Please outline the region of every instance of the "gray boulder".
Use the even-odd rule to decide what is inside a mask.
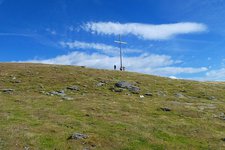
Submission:
[[[216,100],[216,97],[214,96],[209,96],[208,99],[211,100]]]
[[[167,112],[171,111],[171,109],[167,107],[163,107],[159,109],[162,109],[160,110]]]
[[[162,91],[158,91],[157,94],[159,96],[164,97],[168,95],[166,93]]]
[[[149,92],[144,94],[146,96],[153,96],[153,94]]]
[[[67,138],[67,140],[72,140],[70,139],[77,140],[86,139],[89,137],[85,134],[77,133],[73,133],[72,135]]]
[[[64,91],[65,90],[61,90],[59,91],[53,91],[48,93],[48,95],[55,96],[53,95],[60,96],[65,96],[66,95]]]
[[[79,87],[74,85],[74,86],[67,87],[68,90],[77,91],[81,90],[79,88]]]
[[[175,93],[175,97],[180,98],[185,98],[185,96],[183,94],[179,93]]]
[[[140,92],[140,88],[135,86],[132,86],[128,88],[129,91],[135,94],[139,94]]]
[[[14,92],[14,89],[2,89],[1,91],[4,93],[9,93],[7,94]]]
[[[64,100],[68,100],[69,101],[74,99],[71,97],[70,97],[65,96],[61,98]]]
[[[121,82],[117,82],[115,85],[116,87],[121,88],[127,89],[131,92],[135,94],[138,94],[140,92],[140,88],[131,84],[131,83],[124,81],[119,81]]]
[[[95,85],[98,87],[100,87],[105,85],[105,83],[101,82],[100,82]]]
[[[119,81],[121,82],[117,82],[115,85],[116,87],[123,88],[127,88],[127,89],[132,87],[133,85],[131,83],[124,81]]]

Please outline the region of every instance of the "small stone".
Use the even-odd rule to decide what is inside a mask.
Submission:
[[[209,96],[208,99],[211,100],[216,100],[216,97],[214,96]]]
[[[114,93],[115,92],[119,93],[123,91],[123,89],[114,89]]]
[[[168,112],[172,110],[171,109],[166,107],[162,107],[164,108],[159,108],[163,111],[164,111]]]
[[[66,88],[69,90],[78,91],[79,91],[79,87],[77,86],[71,86]]]
[[[62,97],[63,100],[73,100],[73,98],[69,97]]]
[[[140,88],[135,86],[131,86],[133,87],[129,87],[128,90],[134,94],[139,94],[140,92]]]
[[[68,136],[67,140],[75,139],[74,140],[86,139],[89,137],[85,134],[77,133],[72,134],[69,138]]]
[[[179,93],[175,93],[175,97],[180,98],[185,98],[185,96],[183,94]]]
[[[25,150],[29,150],[30,149],[29,146],[25,146],[24,149]]]
[[[66,95],[64,91],[65,90],[60,90],[62,91],[53,91],[46,94],[48,95],[55,96],[53,95],[61,96],[65,96]]]
[[[153,94],[149,92],[144,94],[146,95],[144,96],[153,96]]]
[[[119,93],[123,91],[123,89],[119,88],[110,87],[109,90],[113,91],[111,92],[115,92]]]
[[[15,91],[12,89],[2,89],[1,91],[4,93],[11,93]]]
[[[140,95],[140,98],[144,98],[144,95]]]
[[[162,96],[163,97],[167,96],[166,93],[162,91],[158,91],[157,94],[158,96]]]
[[[95,85],[99,87],[106,85],[104,84],[106,83],[101,82],[100,82]]]
[[[225,114],[223,113],[221,113],[219,117],[221,118],[219,119],[225,120]]]

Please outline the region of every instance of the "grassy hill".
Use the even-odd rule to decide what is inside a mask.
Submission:
[[[32,64],[6,64],[2,63],[0,66],[0,150],[64,150],[68,149],[89,150],[132,150],[167,149],[171,150],[178,149],[211,149],[220,150],[225,149],[225,119],[225,83],[211,83],[181,80],[177,80],[135,73],[103,70],[89,69],[81,67],[67,66]],[[125,81],[130,83],[136,87],[140,87],[140,92],[135,94],[128,89],[116,87],[114,84],[120,81]],[[73,133],[80,133],[88,137],[78,139],[68,139]]]

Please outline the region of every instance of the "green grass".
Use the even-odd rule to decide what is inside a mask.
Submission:
[[[0,149],[7,150],[12,150],[23,149],[27,147],[32,150],[55,150],[76,149],[78,150],[86,148],[102,150],[139,150],[189,149],[225,149],[225,143],[220,139],[225,137],[225,121],[219,118],[220,114],[225,112],[225,83],[221,82],[203,82],[180,80],[175,80],[154,76],[135,73],[92,69],[70,66],[45,65],[37,64],[2,64],[0,66],[0,89],[13,88],[15,91],[11,94],[0,92]],[[126,90],[120,93],[113,92],[109,90],[117,81],[127,81],[132,83],[141,88],[141,94],[133,94]],[[50,96],[43,93],[64,89],[73,85],[78,85],[81,91],[64,91],[68,96],[73,98],[73,100],[64,100],[59,96]],[[66,140],[73,132],[83,133],[89,136],[87,139],[79,140]],[[147,92],[152,92],[153,96],[142,99],[138,96],[145,94]],[[169,112],[163,112],[160,107],[168,107],[173,110]],[[106,84],[100,88],[95,85],[103,80]],[[174,95],[178,93],[184,94],[185,98],[179,98]],[[159,91],[166,93],[166,96],[158,96]],[[210,95],[217,98],[214,100],[209,100]],[[14,83],[14,77],[21,83]]]

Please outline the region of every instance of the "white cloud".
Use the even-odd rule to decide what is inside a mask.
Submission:
[[[52,35],[56,35],[57,33],[55,30],[48,28],[45,30]]]
[[[150,24],[132,23],[127,23],[123,24],[114,22],[89,22],[82,26],[85,30],[93,33],[110,35],[117,35],[121,34],[122,35],[126,35],[130,34],[138,37],[139,38],[147,40],[166,40],[180,34],[188,34],[193,33],[206,31],[207,28],[206,25],[198,23],[186,22],[176,23],[172,24],[168,24],[154,25]]]
[[[132,71],[149,74],[168,76],[184,73],[195,73],[202,72],[207,70],[207,68],[187,68],[171,67],[167,67],[173,65],[174,65],[180,62],[180,61],[173,60],[170,56],[164,55],[145,54],[143,55],[132,57],[124,57],[124,61],[126,68],[128,71]],[[53,64],[71,65],[84,66],[95,68],[104,69],[112,69],[114,64],[118,66],[119,68],[119,57],[117,56],[112,56],[112,57],[102,54],[93,53],[95,54],[89,54],[81,52],[73,52],[66,55],[58,56],[54,58],[50,59],[42,60],[31,60],[26,62]]]
[[[204,72],[208,70],[208,68],[204,67],[197,68],[187,67],[164,67],[162,68],[158,68],[154,69],[154,72],[152,73],[157,74],[170,75],[174,75],[184,73],[192,74],[197,73]]]
[[[212,70],[206,73],[205,79],[204,77],[203,80],[208,80],[221,81],[225,81],[225,68],[223,68],[216,70]]]
[[[60,45],[66,48],[73,49],[83,49],[85,50],[94,49],[100,52],[107,54],[111,54],[115,55],[119,53],[118,47],[115,47],[113,46],[100,43],[90,43],[77,41],[69,42],[62,42],[64,41],[60,42]],[[141,50],[133,49],[123,48],[123,52],[128,53],[140,53],[143,51]]]

